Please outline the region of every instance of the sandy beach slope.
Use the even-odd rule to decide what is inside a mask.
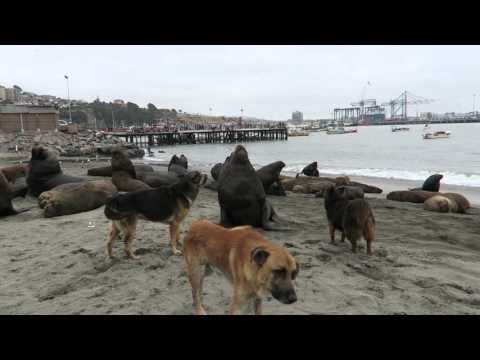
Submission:
[[[323,201],[310,195],[288,193],[288,197],[268,197],[280,215],[291,222],[292,232],[265,232],[267,237],[286,248],[300,262],[301,270],[296,282],[298,301],[292,305],[283,305],[270,298],[265,299],[264,314],[480,314],[480,212],[478,208],[471,209],[470,215],[432,213],[423,210],[422,205],[394,202],[376,197],[369,197],[377,222],[377,241],[373,244],[374,256],[365,255],[365,244],[362,240],[359,254],[352,254],[348,243],[329,244],[327,224]],[[182,257],[173,256],[168,246],[168,229],[166,225],[141,222],[138,228],[137,253],[142,258],[137,261],[124,259],[120,240],[114,246],[115,261],[105,260],[104,249],[108,223],[101,208],[85,213],[49,219],[44,219],[34,199],[15,199],[15,208],[32,207],[31,211],[0,220],[0,314],[193,314],[192,299]],[[231,287],[223,277],[215,273],[205,279],[205,308],[209,314],[225,314],[231,297]],[[182,228],[182,239],[192,219],[200,218],[218,222],[219,214],[216,193],[203,188]],[[64,172],[74,175],[86,175],[86,169],[74,163],[63,163]]]

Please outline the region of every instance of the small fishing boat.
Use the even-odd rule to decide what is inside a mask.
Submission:
[[[428,132],[423,134],[423,139],[436,139],[449,138],[451,134],[451,132],[449,131],[436,131],[434,132]]]
[[[409,131],[411,129],[408,127],[399,127],[393,126],[391,130],[393,132]]]
[[[449,138],[451,134],[451,132],[449,131],[445,131],[441,130],[437,131],[432,131],[430,127],[426,124],[424,128],[423,133],[422,135],[423,139],[440,139]]]
[[[353,133],[357,133],[357,129],[348,129],[348,130],[343,127],[330,127],[332,128],[328,128],[326,133],[330,135],[335,134],[342,134]]]

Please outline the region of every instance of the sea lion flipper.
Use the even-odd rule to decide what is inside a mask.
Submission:
[[[291,230],[287,227],[282,227],[279,223],[283,221],[278,215],[275,211],[272,205],[267,201],[265,201],[262,211],[262,228],[269,231],[286,231]]]

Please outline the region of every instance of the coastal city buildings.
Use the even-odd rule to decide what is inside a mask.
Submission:
[[[303,122],[303,113],[299,111],[295,111],[292,113],[292,117],[291,119],[293,124],[302,124]]]

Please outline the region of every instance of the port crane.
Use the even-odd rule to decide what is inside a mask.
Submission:
[[[390,106],[390,120],[407,120],[407,105],[429,104],[435,101],[433,99],[429,99],[419,96],[417,96],[405,90],[400,96],[395,99],[385,103],[382,103],[382,106]]]

